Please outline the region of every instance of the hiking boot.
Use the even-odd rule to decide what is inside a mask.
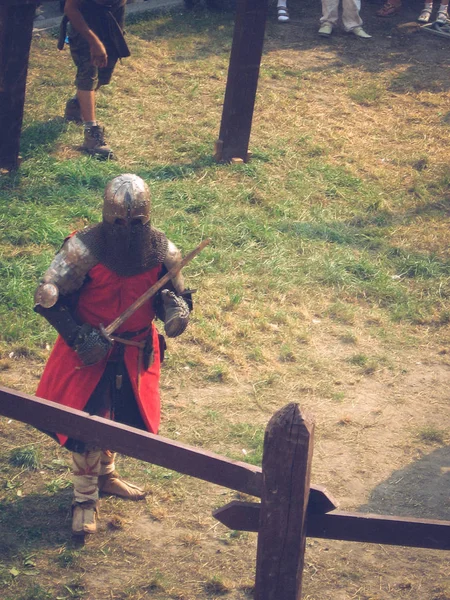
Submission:
[[[82,123],[81,111],[78,99],[75,97],[68,100],[65,108],[64,119],[67,121],[74,122],[78,124]]]
[[[72,506],[72,533],[76,536],[83,536],[87,534],[94,534],[97,530],[97,524],[98,512],[97,503],[92,500],[82,502],[74,502]]]
[[[114,157],[112,150],[107,144],[104,137],[104,128],[98,125],[95,125],[84,129],[84,143],[83,148],[87,153],[108,159],[113,159]]]
[[[115,471],[111,473],[99,476],[98,483],[99,491],[104,494],[113,495],[126,499],[137,501],[145,498],[146,494],[144,490],[133,484],[123,481],[120,477],[118,473]]]
[[[331,34],[333,30],[333,28],[332,24],[326,22],[321,25],[321,26],[318,31],[318,34],[325,37],[329,37]]]

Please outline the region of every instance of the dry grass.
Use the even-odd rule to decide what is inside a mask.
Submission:
[[[119,65],[114,83],[99,96],[99,114],[119,158],[117,163],[99,163],[79,157],[80,129],[59,120],[73,77],[69,53],[59,54],[56,76],[54,40],[36,39],[32,50],[24,133],[24,164],[16,180],[4,184],[7,223],[1,241],[4,280],[0,372],[2,385],[33,393],[54,336],[31,312],[31,297],[36,280],[66,232],[98,219],[104,182],[119,172],[136,171],[152,186],[155,221],[185,252],[208,235],[214,243],[187,271],[188,283],[199,290],[191,326],[181,340],[173,341],[162,376],[163,414],[162,435],[249,462],[260,462],[263,431],[273,412],[292,400],[315,415],[316,424],[313,482],[327,486],[343,508],[450,519],[448,499],[448,352],[449,276],[448,115],[450,111],[444,42],[416,34],[406,37],[391,32],[389,23],[372,18],[375,6],[364,7],[368,29],[375,36],[368,44],[338,33],[328,42],[316,39],[318,6],[294,6],[288,28],[269,22],[251,141],[254,159],[248,165],[228,167],[212,163],[213,143],[218,134],[232,28],[227,16],[162,15],[127,27],[133,57]],[[127,458],[120,460],[121,473],[152,491],[145,502],[131,505],[111,498],[102,499],[100,533],[81,548],[70,542],[70,480],[64,452],[31,428],[0,418],[0,591],[5,600],[42,600],[49,598],[191,600],[251,598],[256,554],[256,536],[231,532],[211,518],[211,511],[237,497],[235,493]],[[308,539],[304,597],[309,600],[443,600],[448,597],[448,563],[443,553]],[[12,452],[31,446],[39,453],[41,469],[27,472],[8,462]]]

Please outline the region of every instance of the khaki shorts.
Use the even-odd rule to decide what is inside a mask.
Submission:
[[[77,70],[75,81],[76,89],[84,91],[90,91],[95,90],[99,87],[110,83],[117,60],[108,58],[108,63],[106,67],[99,68],[92,65],[89,46],[85,39],[73,28],[69,24],[68,29],[69,44],[71,55]]]

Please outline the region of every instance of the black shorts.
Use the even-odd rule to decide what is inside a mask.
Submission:
[[[85,39],[69,24],[68,29],[69,44],[71,55],[77,69],[75,81],[76,89],[84,91],[92,91],[103,85],[106,85],[110,83],[117,59],[112,59],[108,57],[108,63],[106,67],[99,68],[92,65],[89,45]]]

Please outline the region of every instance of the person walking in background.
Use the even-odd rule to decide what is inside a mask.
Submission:
[[[103,85],[109,84],[118,59],[131,55],[124,38],[123,31],[126,0],[66,0],[64,8],[65,15],[61,27],[58,48],[62,49],[66,40],[66,27],[69,22],[68,35],[69,45],[72,58],[77,70],[75,82],[77,90],[76,95],[67,102],[65,112],[65,120],[84,124],[84,142],[83,149],[90,154],[105,158],[113,158],[113,154],[104,137],[104,130],[96,119],[96,91]]]
[[[418,22],[423,23],[429,23],[433,9],[433,2],[425,2],[424,7],[420,14],[418,18]],[[447,23],[448,19],[448,0],[446,4],[440,4],[438,9],[436,18],[435,22],[441,24]]]
[[[344,27],[347,32],[351,33],[360,38],[371,38],[372,36],[366,33],[362,26],[362,20],[360,16],[361,0],[342,0],[342,19]],[[320,36],[329,37],[338,20],[339,14],[339,8],[340,0],[322,0],[322,16],[320,20],[321,25],[318,32]]]

